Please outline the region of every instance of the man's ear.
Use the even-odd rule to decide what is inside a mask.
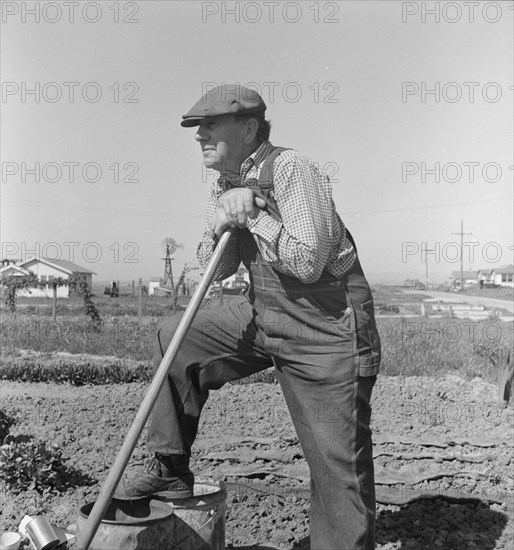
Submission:
[[[244,132],[243,140],[246,145],[250,145],[255,139],[257,134],[258,128],[258,120],[251,118],[246,121],[245,134]]]

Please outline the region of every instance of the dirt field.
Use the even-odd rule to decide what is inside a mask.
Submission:
[[[512,404],[504,408],[498,403],[494,369],[486,355],[492,351],[512,350],[512,324],[498,323],[498,338],[491,340],[489,324],[472,324],[465,320],[408,320],[378,318],[384,349],[384,363],[372,399],[377,498],[377,549],[496,549],[514,547],[514,489],[513,464],[514,416]],[[257,383],[248,385],[229,385],[211,394],[195,447],[192,467],[197,477],[211,477],[228,483],[226,530],[227,548],[308,550],[309,472],[301,453],[279,385]],[[41,514],[63,528],[75,521],[80,506],[95,499],[148,387],[143,383],[77,387],[66,384],[2,382],[1,409],[17,418],[10,433],[38,437],[60,448],[76,484],[61,493],[40,493],[32,489],[15,494],[0,486],[2,531],[15,529],[23,516]],[[50,367],[58,352],[65,352],[82,364],[109,362],[115,357],[125,362],[149,360],[152,329],[159,318],[170,313],[165,304],[148,299],[143,303],[143,326],[137,326],[134,300],[128,296],[119,300],[97,299],[104,323],[100,339],[90,338],[82,331],[80,303],[70,302],[60,306],[58,320],[47,332],[49,300],[19,300],[20,315],[3,323],[4,363],[25,349],[35,350],[37,367]],[[421,296],[407,296],[382,288],[377,290],[376,302],[399,305],[401,314],[418,312]],[[130,462],[128,474],[145,466],[149,457],[142,437]],[[449,327],[459,330],[464,337],[456,341]]]
[[[514,547],[512,453],[514,418],[512,406],[503,408],[498,405],[496,387],[479,379],[469,381],[450,375],[443,377],[380,377],[373,395],[373,425],[378,504],[376,533],[378,549],[474,549],[487,550]],[[212,394],[204,414],[195,450],[193,468],[197,475],[229,481],[226,524],[227,548],[278,548],[283,549],[308,548],[308,473],[279,386],[272,384],[228,385]],[[77,471],[82,478],[78,486],[60,494],[40,494],[33,490],[14,495],[2,489],[2,530],[14,530],[25,514],[46,516],[62,528],[75,521],[79,506],[94,500],[144,395],[147,385],[137,384],[79,387],[53,384],[8,382],[2,384],[2,409],[18,417],[12,432],[40,437],[60,446],[69,468]],[[148,459],[143,436],[129,465],[130,472],[143,467]],[[438,493],[438,498],[417,500]]]

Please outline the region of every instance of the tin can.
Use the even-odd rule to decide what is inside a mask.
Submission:
[[[56,534],[52,526],[45,516],[34,516],[32,520],[26,525],[26,532],[37,550],[49,550],[56,547],[60,543],[60,539]]]

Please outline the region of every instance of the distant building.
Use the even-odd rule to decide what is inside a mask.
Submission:
[[[149,281],[148,288],[148,294],[151,296],[164,294],[164,293],[161,289],[160,291],[161,283],[162,279],[159,277],[151,277]]]
[[[235,274],[234,274],[223,281],[223,286],[229,288],[235,288],[244,289],[250,284],[249,273],[245,266],[240,266]]]
[[[509,265],[501,268],[496,268],[480,269],[476,271],[463,271],[464,287],[468,286],[477,285],[481,287],[514,287],[514,265]],[[453,271],[452,275],[450,278],[453,286],[460,287],[460,271]]]
[[[467,271],[463,271],[462,274],[463,284],[464,288],[472,286],[477,285],[479,281],[478,276],[479,270],[469,270]],[[450,277],[450,281],[452,286],[460,288],[461,284],[461,274],[460,270],[458,271],[453,271]]]
[[[490,269],[479,269],[477,277],[479,286],[491,286],[493,283],[491,276],[492,270]]]
[[[233,295],[242,294],[248,287],[250,283],[249,273],[245,266],[240,266],[237,272],[222,281],[223,293],[229,295]],[[216,284],[211,287],[209,294],[210,297],[218,296],[220,292],[220,288],[219,284]]]
[[[74,272],[78,272],[88,285],[91,292],[92,288],[92,275],[96,273],[88,269],[66,260],[58,259],[50,259],[35,257],[30,259],[18,262],[15,264],[10,263],[0,269],[0,278],[11,276],[27,276],[31,272],[35,274],[40,283],[47,283],[51,281],[55,278],[69,279]],[[26,290],[19,290],[17,296],[36,297],[53,297],[53,289],[48,286],[46,288],[42,288]],[[69,286],[57,287],[57,297],[68,298],[70,294]]]
[[[509,265],[502,268],[495,268],[491,270],[491,279],[493,284],[502,286],[503,287],[509,287],[514,288],[514,265]]]
[[[411,288],[424,290],[425,289],[425,285],[417,279],[405,279],[403,285],[406,288]]]

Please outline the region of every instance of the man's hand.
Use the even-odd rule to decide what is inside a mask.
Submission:
[[[222,194],[218,201],[218,205],[222,207],[228,220],[234,220],[235,227],[244,228],[246,225],[247,218],[253,218],[257,216],[259,209],[264,207],[265,203],[262,199],[255,197],[252,189],[243,187],[241,188],[234,188]]]
[[[224,231],[228,227],[235,227],[235,225],[229,224],[229,221],[226,216],[223,208],[219,207],[210,225],[211,235],[210,235],[212,239],[219,238]]]
[[[219,207],[215,216],[211,224],[211,236],[220,237],[224,230],[228,227],[245,228],[248,217],[249,219],[255,218],[258,214],[260,208],[264,208],[266,204],[264,200],[255,196],[252,190],[248,188],[234,188],[221,195],[218,202]]]

